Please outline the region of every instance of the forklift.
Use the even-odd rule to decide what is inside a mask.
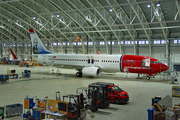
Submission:
[[[108,93],[108,86],[104,85],[90,84],[89,84],[88,88],[91,90],[96,90],[97,92],[97,102],[98,108],[104,108],[102,109],[109,107],[110,103]]]
[[[79,87],[81,88],[77,88],[76,93],[77,95],[82,94],[83,94],[83,98],[85,98],[83,100],[85,108],[87,111],[88,109],[92,111],[92,112],[96,112],[98,110],[97,99],[97,90],[90,89],[87,87]]]
[[[70,94],[68,95],[64,95],[63,97],[63,101],[65,101],[65,98],[69,99],[68,102],[69,100],[68,105],[68,110],[67,117],[68,115],[68,120],[78,120],[81,115],[81,109],[84,109],[83,94],[77,95]]]

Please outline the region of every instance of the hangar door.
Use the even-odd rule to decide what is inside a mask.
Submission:
[[[176,64],[172,67],[174,67],[174,70],[179,71],[180,71],[180,64]]]

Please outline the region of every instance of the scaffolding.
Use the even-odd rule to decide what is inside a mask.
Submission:
[[[161,72],[160,73],[160,79],[163,80],[171,80],[172,82],[176,80],[177,80],[177,73],[175,69],[174,70],[175,59],[175,55],[171,54],[169,54],[171,55],[167,57],[166,54],[160,54],[159,57],[159,61],[160,59],[161,63],[168,65],[169,69],[167,71]]]

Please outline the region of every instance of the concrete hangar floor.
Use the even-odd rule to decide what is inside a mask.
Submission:
[[[42,67],[21,67],[13,65],[0,65],[0,74],[6,74],[8,69],[15,70],[17,74],[21,77],[21,73],[25,70],[31,70],[31,74],[30,78],[26,78],[10,79],[8,83],[0,84],[0,106],[4,106],[17,103],[24,104],[24,99],[27,95],[30,97],[36,96],[41,99],[45,98],[47,95],[49,99],[56,99],[55,92],[60,91],[61,95],[62,96],[66,94],[75,94],[77,87],[87,87],[89,83],[100,81],[98,82],[109,82],[117,84],[123,89],[128,92],[129,96],[129,102],[123,105],[111,104],[109,108],[105,109],[98,109],[98,111],[94,113],[95,118],[91,118],[88,114],[87,119],[100,120],[144,120],[148,119],[148,114],[147,109],[152,108],[151,103],[151,98],[155,96],[161,96],[163,99],[167,94],[171,96],[172,92],[172,86],[175,84],[170,84],[166,81],[158,82],[160,77],[156,76],[155,80],[153,79],[149,80],[143,79],[136,79],[137,74],[128,74],[129,78],[127,79],[125,78],[126,74],[124,73],[103,73],[98,77],[91,78],[85,77],[79,78],[75,76],[76,71],[67,69],[59,69],[62,75],[52,74],[52,69],[56,70],[58,68],[44,66]],[[24,118],[21,116],[15,116],[13,117],[5,118],[5,120],[21,120]],[[173,104],[179,104],[180,98],[173,97]]]

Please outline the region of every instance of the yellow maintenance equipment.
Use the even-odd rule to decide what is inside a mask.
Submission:
[[[83,49],[84,49],[85,54],[87,54],[87,52],[84,46],[84,44],[82,40],[82,38],[77,36],[77,37],[74,38],[74,41],[81,41]]]

